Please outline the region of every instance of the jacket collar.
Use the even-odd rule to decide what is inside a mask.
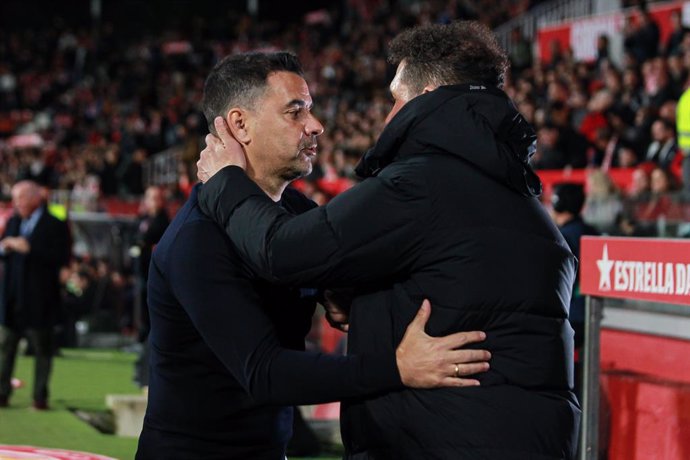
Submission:
[[[529,165],[529,160],[536,150],[536,134],[504,92],[494,86],[478,84],[465,84],[444,86],[415,98],[408,102],[389,123],[383,131],[375,146],[366,153],[356,168],[356,173],[362,177],[376,176],[384,167],[393,162],[414,154],[443,153],[459,157],[513,189],[526,196],[538,196],[541,192],[541,182]]]

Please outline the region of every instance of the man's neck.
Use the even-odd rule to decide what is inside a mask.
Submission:
[[[283,193],[288,184],[284,179],[259,172],[248,163],[246,173],[273,201],[278,202],[280,201]]]

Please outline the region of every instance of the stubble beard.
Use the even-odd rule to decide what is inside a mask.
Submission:
[[[299,164],[292,165],[282,170],[279,174],[282,179],[287,182],[291,182],[300,178],[308,176],[312,172],[313,168],[312,161],[310,158],[307,158],[307,164],[303,165]],[[301,162],[299,156],[296,160],[297,162]],[[300,157],[302,154],[300,151]]]

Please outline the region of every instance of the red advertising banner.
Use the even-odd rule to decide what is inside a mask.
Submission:
[[[40,460],[117,460],[113,458],[84,452],[55,449],[50,449],[38,447],[5,445],[0,445],[0,459],[5,460],[25,460],[29,459]]]
[[[540,60],[547,63],[551,61],[552,46],[557,46],[563,52],[570,49],[575,59],[579,61],[593,61],[596,57],[596,44],[598,36],[607,35],[611,41],[611,51],[615,54],[618,47],[621,53],[623,44],[621,36],[626,17],[631,17],[634,22],[638,20],[639,13],[632,8],[622,11],[617,11],[590,16],[567,21],[554,25],[540,27],[537,33],[537,41]],[[660,43],[665,44],[671,32],[671,14],[682,10],[683,2],[672,2],[664,4],[650,6],[649,10],[653,19],[659,27],[660,35]]]
[[[595,296],[644,300],[685,305],[690,305],[690,240],[638,238],[583,237],[581,243],[580,277],[581,281],[580,287],[583,294]]]

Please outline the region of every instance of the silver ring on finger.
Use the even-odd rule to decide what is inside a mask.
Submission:
[[[455,376],[456,378],[460,378],[460,369],[458,364],[455,364],[454,366],[454,370]]]

